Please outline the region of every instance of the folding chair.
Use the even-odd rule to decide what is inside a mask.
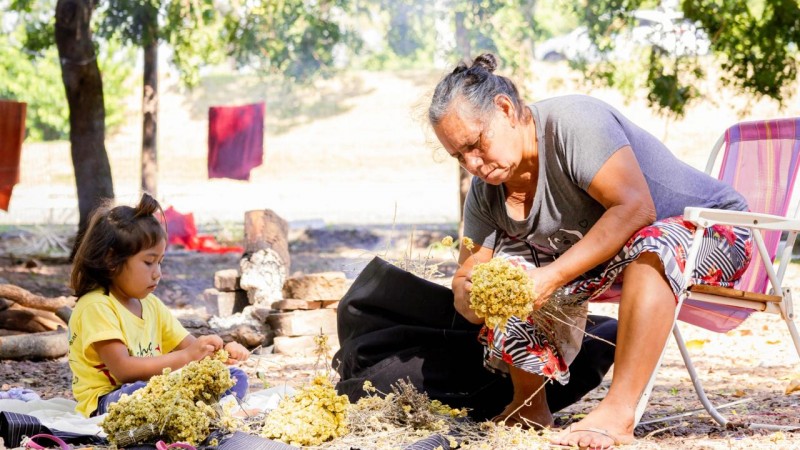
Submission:
[[[723,154],[719,175],[720,179],[730,184],[747,199],[751,212],[729,211],[690,207],[685,209],[684,218],[698,226],[687,257],[684,274],[687,281],[695,267],[704,230],[716,223],[751,228],[756,249],[748,269],[734,289],[699,285],[693,285],[679,295],[673,327],[674,336],[700,401],[716,422],[724,427],[729,423],[707,398],[678,327],[677,318],[716,332],[726,332],[736,327],[754,311],[780,314],[787,325],[797,352],[800,357],[800,338],[795,324],[790,287],[783,285],[784,274],[791,260],[793,247],[800,228],[797,206],[791,216],[787,216],[800,161],[800,118],[740,123],[729,128],[715,144],[706,167],[706,172],[711,173],[721,149]],[[640,420],[650,396],[660,359],[638,405],[636,412],[636,424]],[[800,428],[774,425],[750,424],[750,428],[781,429]],[[782,251],[777,259],[782,232],[788,233]]]

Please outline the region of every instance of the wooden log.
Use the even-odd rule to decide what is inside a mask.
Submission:
[[[290,265],[290,256],[288,246],[288,222],[279,216],[272,209],[247,211],[245,214],[244,235],[244,255],[256,253],[258,251],[268,249],[275,251],[283,262],[288,272]]]
[[[0,312],[0,328],[32,333],[57,330],[60,327],[66,329],[68,324],[51,312],[27,308],[14,304],[13,306]]]
[[[245,252],[240,264],[240,287],[248,292],[248,299],[251,304],[269,304],[274,301],[282,299],[282,288],[289,272],[290,260],[288,246],[288,223],[270,210],[248,211],[245,215]]]
[[[0,359],[11,359],[15,360],[30,359],[59,358],[68,352],[67,330],[59,330],[39,333],[30,333],[5,336],[0,336]]]
[[[76,298],[69,296],[65,296],[49,298],[34,294],[27,290],[18,286],[7,284],[0,284],[0,297],[10,300],[20,305],[31,308],[57,313],[64,307],[72,308],[75,304]]]

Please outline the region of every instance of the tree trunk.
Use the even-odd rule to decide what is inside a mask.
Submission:
[[[102,81],[94,50],[90,25],[94,4],[92,0],[58,0],[56,8],[55,36],[70,115],[70,134],[71,152],[76,181],[79,213],[78,237],[82,234],[86,227],[90,213],[104,199],[115,197],[110,166],[104,143],[105,131],[105,114]]]
[[[154,32],[149,43],[144,45],[144,56],[143,95],[142,99],[143,117],[142,156],[142,190],[157,198],[157,178],[158,174],[157,153],[157,123],[158,101],[158,88],[157,84],[158,74],[157,62],[158,56],[158,40]]]
[[[472,60],[473,56],[471,54],[471,46],[468,31],[465,25],[465,12],[455,12],[455,25],[456,47],[459,54],[460,58],[468,62]]]

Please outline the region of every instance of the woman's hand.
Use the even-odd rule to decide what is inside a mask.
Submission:
[[[549,269],[550,265],[540,268],[534,268],[527,271],[528,276],[534,281],[534,310],[537,310],[543,307],[553,293],[564,284],[556,275],[554,271]]]
[[[250,353],[246,348],[237,342],[233,341],[225,345],[224,350],[228,351],[229,357],[225,364],[234,364],[245,360],[249,357]]]
[[[467,270],[462,278],[460,276],[458,280],[454,279],[453,283],[454,291],[454,304],[456,311],[464,317],[468,321],[475,324],[484,324],[484,318],[480,317],[474,312],[470,306],[470,298],[472,287],[471,274],[472,276],[472,269]],[[456,284],[460,284],[460,289],[456,289]]]

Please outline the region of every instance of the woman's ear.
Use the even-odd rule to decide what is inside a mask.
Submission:
[[[494,101],[497,108],[507,119],[512,128],[515,128],[518,122],[518,120],[515,105],[507,95],[503,94],[499,94],[495,97]]]

